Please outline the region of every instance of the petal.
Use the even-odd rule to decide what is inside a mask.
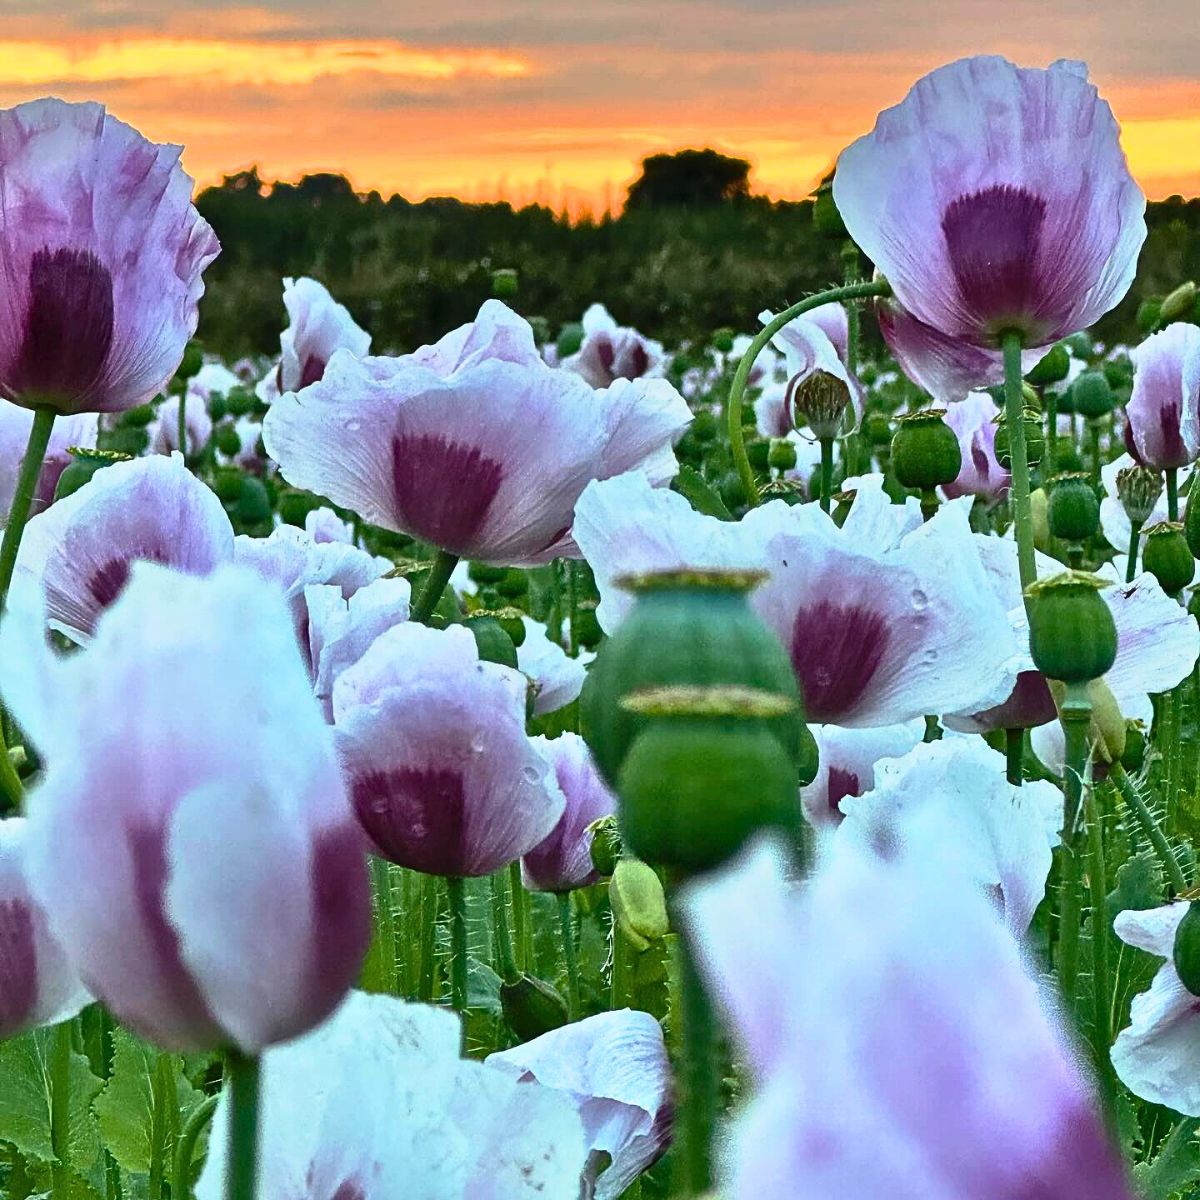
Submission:
[[[358,358],[370,352],[371,336],[355,322],[346,308],[334,300],[324,285],[308,277],[284,280],[283,301],[289,316],[289,326],[281,335],[281,362],[279,370],[279,381],[282,392],[296,391],[321,378],[329,361],[337,350],[344,349]]]
[[[1101,592],[1112,613],[1118,636],[1117,658],[1104,679],[1121,706],[1140,695],[1169,691],[1190,675],[1200,654],[1200,632],[1194,619],[1176,602],[1167,596],[1152,576],[1142,573],[1130,584],[1118,584]]]
[[[532,682],[535,688],[534,713],[538,717],[556,711],[578,698],[587,674],[586,667],[592,656],[585,653],[572,659],[561,646],[551,640],[545,626],[527,617],[522,617],[525,630],[525,638],[517,649],[518,667]]]
[[[52,428],[35,492],[31,512],[37,514],[51,505],[59,478],[70,461],[69,447],[94,447],[97,441],[98,421],[96,414],[85,413],[59,417]],[[7,515],[10,510],[20,465],[25,452],[33,422],[33,411],[0,399],[0,511]]]
[[[1114,917],[1114,931],[1120,939],[1130,945],[1165,959],[1172,959],[1174,942],[1178,927],[1188,908],[1188,901],[1177,901],[1171,904],[1144,910],[1123,910]]]
[[[1140,459],[1145,464],[1162,470],[1180,468],[1192,462],[1200,451],[1200,329],[1188,323],[1177,322],[1150,336],[1129,353],[1135,369],[1131,396],[1125,410],[1128,430]]]

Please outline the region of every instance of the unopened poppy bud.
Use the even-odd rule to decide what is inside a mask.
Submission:
[[[1076,571],[1068,571],[1031,584],[1027,589],[1031,657],[1036,667],[1049,679],[1072,683],[1084,683],[1102,676],[1112,667],[1117,651],[1117,632],[1111,611],[1098,592],[1109,584],[1096,576]]]
[[[1126,749],[1127,733],[1127,723],[1111,690],[1101,677],[1087,683],[1086,692],[1091,708],[1089,732],[1089,741],[1095,762],[1107,764],[1122,760]],[[1048,685],[1060,713],[1067,694],[1066,685],[1058,680],[1049,680]]]
[[[582,324],[577,322],[572,322],[563,326],[559,334],[556,344],[557,354],[560,360],[567,358],[577,353],[582,345],[585,336]]]
[[[599,644],[603,636],[603,631],[599,623],[597,615],[598,602],[594,600],[586,600],[579,603],[576,608],[574,620],[574,627],[576,639],[580,645],[587,649],[591,649]]]
[[[1131,523],[1141,525],[1151,516],[1163,489],[1163,480],[1161,472],[1145,466],[1132,466],[1118,471],[1116,482],[1118,497]]]
[[[616,863],[609,885],[609,898],[614,920],[622,935],[638,952],[648,949],[651,943],[665,937],[670,928],[664,889],[658,874],[647,863],[636,858],[623,857]]]
[[[1174,967],[1185,989],[1194,996],[1200,996],[1200,900],[1194,899],[1189,902],[1188,910],[1176,929],[1172,954]]]
[[[502,982],[499,991],[502,1012],[509,1026],[521,1042],[530,1041],[567,1024],[569,1017],[567,1005],[560,993],[550,984],[536,977],[522,975],[513,982]]]
[[[122,426],[140,428],[148,426],[156,418],[156,408],[150,404],[143,404],[127,410],[121,415],[119,421]]]
[[[1145,728],[1141,721],[1134,719],[1129,719],[1126,723],[1125,749],[1121,757],[1121,763],[1126,772],[1137,773],[1142,769],[1145,760],[1146,742]]]
[[[1195,573],[1195,561],[1185,536],[1183,522],[1160,522],[1144,532],[1142,555],[1142,568],[1154,576],[1167,595],[1176,596],[1191,582]]]
[[[1030,503],[1035,548],[1044,552],[1048,552],[1050,545],[1050,536],[1048,512],[1048,499],[1045,489],[1040,487],[1031,492]]]
[[[926,491],[957,479],[962,463],[961,449],[956,432],[944,421],[945,409],[931,409],[898,418],[898,428],[891,445],[892,467],[902,487]]]
[[[468,578],[479,585],[490,584],[496,584],[505,578],[508,572],[508,568],[494,566],[479,562],[471,562],[468,566]]]
[[[226,394],[226,406],[230,415],[237,417],[246,416],[256,408],[256,397],[245,388],[235,387]]]
[[[1114,407],[1115,399],[1111,386],[1102,371],[1086,371],[1077,378],[1071,388],[1074,411],[1080,415],[1089,418],[1096,418],[1108,415]]]
[[[1087,359],[1091,358],[1094,352],[1094,344],[1091,335],[1084,331],[1076,331],[1062,340],[1076,358]]]
[[[796,375],[788,384],[784,403],[794,426],[798,428],[806,424],[817,439],[832,440],[843,432],[851,406],[850,392],[845,382],[834,375],[818,369],[805,376]]]
[[[281,520],[286,524],[303,527],[308,514],[321,507],[323,503],[320,497],[308,492],[289,489],[279,494],[278,509]]]
[[[100,470],[117,462],[129,461],[132,456],[117,451],[75,447],[69,447],[68,452],[71,456],[71,461],[64,469],[59,477],[55,490],[54,497],[56,501],[72,494],[80,489]]]
[[[1142,301],[1139,305],[1135,317],[1136,324],[1144,333],[1152,333],[1158,325],[1161,312],[1162,300],[1156,297],[1151,297]]]
[[[217,428],[213,437],[213,442],[217,450],[222,454],[228,457],[232,457],[240,453],[242,446],[241,438],[236,428],[231,424],[224,424]]]
[[[223,503],[232,504],[237,500],[241,492],[243,476],[241,472],[232,468],[220,468],[214,474],[212,484],[213,490]]]
[[[1040,413],[1032,407],[1025,407],[1022,416],[1026,447],[1026,459],[1030,466],[1036,466],[1041,460],[1044,450],[1045,440]],[[995,422],[997,426],[994,447],[997,460],[1005,470],[1011,470],[1012,462],[1010,450],[1010,434],[1005,413],[1001,412]]]
[[[1044,386],[1062,381],[1068,375],[1070,366],[1070,354],[1061,342],[1051,348],[1026,376],[1027,382],[1035,386]]]
[[[517,568],[511,568],[504,571],[500,578],[496,582],[496,588],[500,595],[509,599],[518,599],[527,595],[529,591],[529,577],[525,571]]]
[[[510,268],[504,268],[493,271],[491,280],[493,297],[504,300],[516,297],[519,291],[519,274],[517,270]]]
[[[511,636],[494,614],[486,612],[477,612],[466,619],[464,623],[474,636],[480,660],[496,663],[516,670],[518,666],[516,647]]]
[[[598,873],[606,877],[612,876],[622,856],[623,848],[617,818],[611,815],[596,820],[587,827],[587,832],[590,837],[590,855],[593,866]]]
[[[704,410],[695,414],[693,421],[689,429],[690,434],[703,443],[710,442],[718,436],[720,428],[718,419],[714,413],[708,410]]]
[[[793,469],[797,461],[797,457],[795,445],[787,439],[776,438],[771,440],[768,456],[768,464],[770,468],[782,471]]]
[[[1162,301],[1159,316],[1159,321],[1164,324],[1190,317],[1197,297],[1197,284],[1193,281],[1187,281],[1176,288]]]
[[[1035,388],[1028,381],[1022,381],[1022,389],[1023,405],[1025,409],[1031,409],[1036,414],[1040,414],[1041,404],[1040,398]]]
[[[186,380],[191,378],[199,372],[203,364],[203,348],[200,342],[194,339],[187,343],[181,363],[176,372],[176,378]]]
[[[630,747],[617,780],[622,841],[637,857],[690,874],[711,870],[732,858],[755,832],[769,827],[792,832],[798,826],[797,767],[766,723],[795,709],[793,700],[752,689],[726,686],[706,688],[661,688],[633,694],[622,704],[647,718],[649,722]]]
[[[1080,471],[1056,475],[1050,482],[1047,510],[1050,535],[1069,542],[1084,542],[1095,533],[1099,525],[1100,504],[1089,475]]]

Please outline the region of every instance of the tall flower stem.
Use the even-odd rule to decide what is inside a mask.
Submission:
[[[50,1067],[50,1138],[55,1160],[52,1170],[52,1194],[66,1196],[69,1190],[70,1173],[68,1163],[70,1136],[70,1083],[73,1021],[67,1020],[56,1026],[52,1035]]]
[[[399,992],[397,965],[398,961],[395,914],[395,904],[392,884],[391,865],[388,861],[373,855],[370,861],[373,889],[375,896],[380,951],[383,961],[383,978],[388,994],[395,995]]]
[[[425,875],[422,880],[421,919],[418,964],[418,999],[426,1003],[432,1002],[434,995],[434,981],[436,970],[436,947],[439,918],[439,876]]]
[[[1126,578],[1126,583],[1132,583],[1135,577],[1142,522],[1131,522],[1131,533],[1127,559]]]
[[[465,881],[462,877],[446,876],[446,882],[449,899],[451,924],[451,953],[450,974],[452,1007],[459,1013],[464,1013],[467,1008],[467,969],[468,947]]]
[[[887,296],[891,290],[886,281],[882,280],[852,284],[826,290],[789,307],[767,324],[755,337],[739,362],[726,401],[725,417],[732,456],[746,495],[748,504],[752,506],[759,504],[757,484],[746,452],[742,430],[742,409],[744,395],[755,360],[776,334],[794,319],[815,308],[827,303]]]
[[[1043,391],[1043,400],[1046,424],[1045,447],[1043,454],[1044,472],[1045,477],[1052,477],[1055,473],[1055,464],[1057,449],[1057,395],[1051,390]]]
[[[1088,876],[1092,917],[1091,949],[1093,984],[1092,1044],[1096,1072],[1100,1087],[1103,1110],[1111,1125],[1114,1116],[1115,1092],[1110,1055],[1112,1040],[1111,1015],[1111,985],[1106,898],[1107,887],[1102,826],[1094,789],[1087,788],[1084,797],[1088,835]]]
[[[186,390],[180,397],[177,424],[177,432],[179,451],[186,465],[188,454],[186,416]]]
[[[18,551],[44,461],[56,413],[51,408],[37,408],[20,468],[0,548],[0,610],[2,612],[12,578]]]
[[[255,1200],[258,1174],[260,1107],[260,1063],[257,1057],[231,1051],[226,1058],[226,1085],[229,1090],[230,1119],[229,1124],[229,1140],[225,1184],[225,1200]]]
[[[178,1098],[174,1071],[175,1061],[172,1055],[160,1054],[156,1063],[151,1086],[153,1103],[151,1123],[151,1147],[148,1192],[149,1200],[162,1200],[171,1160],[171,1148],[175,1138],[178,1112]]]
[[[1178,488],[1177,469],[1171,467],[1165,471],[1166,491],[1168,511],[1168,520],[1173,522],[1178,521]]]
[[[217,1096],[209,1096],[194,1108],[188,1117],[181,1132],[175,1151],[171,1195],[173,1200],[191,1200],[191,1170],[196,1147],[200,1137],[211,1120],[218,1101]]]
[[[453,572],[459,560],[459,556],[443,550],[438,550],[429,575],[421,594],[411,609],[410,618],[413,622],[426,623],[442,596]]]
[[[508,920],[506,882],[503,874],[498,872],[491,877],[494,931],[501,978],[507,983],[515,983],[519,976],[514,955]]]
[[[683,935],[679,939],[680,1014],[682,1021],[682,1060],[679,1064],[679,1077],[682,1094],[682,1112],[676,1127],[678,1140],[675,1195],[683,1197],[697,1197],[709,1191],[712,1184],[711,1147],[720,1099],[720,1080],[717,1025],[710,1001],[698,972],[692,949]]]
[[[829,513],[831,509],[831,502],[833,463],[833,440],[829,438],[820,438],[821,461],[820,468],[820,506],[823,512]]]
[[[1085,685],[1070,684],[1061,711],[1066,747],[1063,781],[1064,815],[1061,838],[1061,866],[1059,896],[1059,986],[1068,1009],[1075,1009],[1080,915],[1081,910],[1079,857],[1076,844],[1076,830],[1083,792],[1088,758],[1088,737],[1092,707]]]
[[[1005,730],[1006,755],[1006,773],[1007,781],[1015,786],[1022,786],[1024,777],[1023,773],[1025,732],[1023,728],[1011,728]]]
[[[568,1016],[570,1020],[578,1019],[580,1007],[580,995],[579,976],[571,896],[570,892],[560,892],[556,897],[558,908],[560,931],[567,976],[568,992]]]
[[[1018,331],[1009,331],[1002,336],[1005,376],[1005,422],[1009,437],[1011,460],[1011,497],[1021,585],[1023,590],[1036,580],[1036,570],[1034,552],[1030,476],[1025,434],[1021,360],[1022,336]]]
[[[1131,811],[1155,852],[1176,894],[1184,892],[1188,886],[1180,863],[1172,852],[1166,837],[1154,815],[1147,805],[1137,786],[1118,761],[1110,767],[1110,776],[1116,783],[1126,806]]]

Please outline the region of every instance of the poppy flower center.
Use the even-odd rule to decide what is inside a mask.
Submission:
[[[798,613],[793,627],[791,659],[801,690],[808,719],[815,722],[835,722],[851,711],[863,698],[882,661],[890,639],[884,615],[870,609],[823,600]]]
[[[114,309],[112,276],[106,267],[88,250],[42,248],[33,255],[29,273],[29,300],[22,343],[12,371],[13,394],[32,397],[81,399],[95,386],[104,369],[113,340]]]

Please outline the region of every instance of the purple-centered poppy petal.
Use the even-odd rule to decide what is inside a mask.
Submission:
[[[280,336],[281,358],[278,370],[278,386],[281,393],[296,391],[319,380],[335,351],[345,349],[357,357],[365,356],[369,351],[372,337],[354,321],[345,306],[336,302],[322,283],[309,277],[284,278],[283,301],[290,323]]]
[[[949,407],[944,418],[958,438],[963,463],[954,482],[942,486],[943,493],[950,499],[966,495],[978,496],[993,502],[1007,493],[1012,477],[1000,464],[995,454],[996,420],[1000,410],[987,392],[972,392],[962,401]]]
[[[724,1189],[733,1200],[781,1200],[785,1197],[886,1195],[901,1200],[1132,1200],[1120,1157],[1108,1143],[1063,1033],[1045,1010],[1011,935],[998,920],[992,904],[955,866],[954,847],[922,836],[910,851],[882,860],[857,843],[840,840],[814,879],[800,890],[788,886],[782,846],[760,843],[716,878],[693,887],[683,904],[704,971],[748,1057],[756,1088],[731,1136]]]
[[[527,889],[540,891],[565,892],[597,882],[601,876],[594,869],[591,858],[592,836],[587,828],[596,820],[616,813],[616,799],[601,779],[586,744],[579,735],[567,732],[552,740],[540,737],[533,739],[533,744],[553,767],[558,785],[566,801],[562,815],[550,834],[522,857],[522,876]]]
[[[460,1057],[461,1030],[456,1014],[392,997],[354,992],[328,1022],[301,1040],[269,1050],[262,1062],[259,1200],[373,1200],[377,1197],[411,1196],[423,1200],[545,1200],[578,1197],[588,1155],[580,1116],[562,1094],[533,1082],[517,1082],[506,1071]],[[197,1200],[220,1200],[224,1195],[230,1115],[227,1093],[217,1106],[208,1156],[196,1189]]]
[[[26,593],[43,594],[51,627],[82,643],[90,637],[100,615],[121,596],[135,562],[156,562],[193,575],[206,575],[234,556],[234,534],[228,518],[213,491],[189,472],[178,454],[119,462],[100,470],[80,489],[31,519],[24,533],[11,589],[14,598]]]
[[[586,665],[593,656],[587,651],[572,659],[561,646],[550,639],[546,627],[528,617],[522,617],[526,635],[517,650],[518,667],[532,682],[534,689],[534,715],[539,716],[554,712],[578,698],[587,674]]]
[[[382,856],[402,865],[429,873],[462,877],[488,874],[527,853],[551,833],[564,811],[564,799],[550,765],[525,734],[526,678],[517,671],[479,659],[473,635],[460,625],[441,631],[403,623],[384,632],[361,659],[336,679],[333,690],[333,716],[348,789],[359,822]]]
[[[833,182],[833,195],[850,234],[888,280],[900,304],[917,319],[950,338],[985,348],[997,346],[1000,333],[1018,329],[1027,348],[1045,346],[1090,324],[1118,303],[1130,286],[1145,233],[1145,198],[1129,174],[1111,110],[1087,79],[1083,64],[1059,62],[1047,69],[1020,68],[997,56],[976,56],[941,67],[919,80],[900,104],[879,114],[874,130],[842,151]]]
[[[484,1063],[520,1081],[537,1083],[567,1097],[581,1117],[589,1154],[606,1153],[612,1162],[595,1180],[594,1200],[617,1200],[637,1177],[664,1152],[669,1137],[671,1114],[671,1073],[660,1024],[647,1012],[626,1009],[599,1014],[554,1030],[528,1043],[488,1056]]]
[[[197,304],[203,292],[201,273],[220,251],[216,236],[192,204],[192,182],[179,165],[180,147],[154,144],[94,103],[73,104],[44,98],[0,112],[0,396],[28,406],[49,405],[60,413],[120,411],[147,402],[169,382],[197,325]]]
[[[819,371],[831,376],[845,386],[856,424],[862,417],[865,401],[865,394],[861,384],[845,365],[846,341],[836,342],[824,326],[828,323],[838,333],[842,325],[827,312],[821,314],[823,321],[814,319],[812,313],[805,314],[784,326],[773,338],[773,345],[784,354],[790,390]],[[765,326],[777,315],[766,309],[759,318]],[[846,319],[842,305],[825,305],[821,309],[835,309],[842,313],[842,324]],[[796,414],[787,411],[788,429],[792,427]]]
[[[1193,462],[1200,453],[1200,328],[1189,323],[1177,322],[1150,336],[1129,353],[1135,367],[1132,392],[1125,410],[1127,439],[1131,439],[1138,459],[1142,464],[1162,470],[1180,468]]]
[[[205,399],[199,394],[189,389],[183,396],[169,396],[160,406],[154,426],[150,431],[150,451],[155,454],[169,455],[178,450],[190,455],[198,454],[207,444],[212,435],[213,425]],[[180,447],[178,424],[181,403],[184,409],[186,447]]]
[[[51,931],[47,915],[30,890],[25,862],[29,822],[18,817],[0,821],[0,1039],[8,1038],[36,1026],[56,1023],[75,1015],[90,999]]]
[[[0,627],[7,703],[34,738],[47,770],[30,803],[28,872],[34,892],[83,982],[132,1030],[171,1049],[198,1049],[234,1044],[249,1052],[307,1031],[331,1012],[357,977],[370,933],[370,899],[362,840],[346,800],[330,731],[323,721],[294,641],[290,617],[278,591],[242,568],[227,564],[204,579],[138,562],[124,593],[98,621],[88,648],[59,660],[40,637],[41,613],[13,609]]]
[[[661,377],[665,367],[665,357],[662,344],[644,336],[634,329],[619,326],[602,304],[593,304],[583,316],[584,338],[579,351],[561,362],[561,367],[579,375],[595,388],[607,388],[617,381]]]
[[[68,449],[72,447],[94,448],[96,444],[98,431],[98,417],[92,413],[82,413],[58,418],[52,428],[30,511],[35,514],[51,505],[60,476],[71,460]],[[0,399],[0,521],[6,521],[11,506],[21,462],[25,452],[34,417],[30,410]]]

